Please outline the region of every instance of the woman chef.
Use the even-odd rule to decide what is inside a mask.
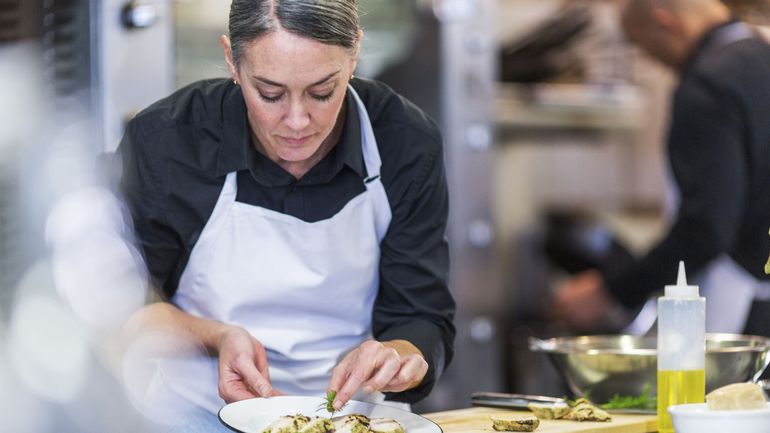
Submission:
[[[338,390],[334,405],[337,409],[360,390],[362,398],[388,395],[389,401],[414,402],[426,396],[452,356],[454,303],[447,287],[448,253],[444,235],[448,208],[441,139],[435,124],[416,107],[380,83],[352,77],[362,37],[355,0],[234,0],[231,6],[228,36],[220,40],[232,79],[199,81],[150,106],[131,121],[119,149],[123,162],[122,186],[151,277],[171,302],[151,304],[142,311],[142,326],[178,329],[194,336],[214,357],[167,363],[163,376],[175,393],[214,412],[225,402],[279,394],[324,396],[327,390]]]

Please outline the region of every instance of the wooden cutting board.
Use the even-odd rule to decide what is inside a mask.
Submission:
[[[612,414],[611,422],[580,422],[560,420],[541,420],[540,425],[534,432],[551,433],[648,433],[657,431],[657,417],[653,415]],[[484,433],[488,432],[497,433],[493,429],[489,415],[498,414],[519,414],[523,417],[532,416],[532,412],[480,407],[433,413],[422,415],[435,422],[441,427],[444,433]]]

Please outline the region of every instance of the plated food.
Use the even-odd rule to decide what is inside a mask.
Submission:
[[[272,422],[260,433],[405,433],[404,429],[397,420],[385,418],[370,418],[361,414],[351,414],[332,418],[309,416],[298,414],[296,415],[283,415]]]
[[[228,404],[219,411],[219,420],[233,431],[244,433],[262,433],[272,425],[270,433],[276,433],[281,424],[276,422],[286,416],[295,416],[300,413],[307,418],[309,423],[316,418],[331,419],[336,433],[340,432],[363,433],[367,431],[375,433],[388,433],[398,428],[391,422],[394,421],[400,425],[404,433],[441,433],[441,429],[434,421],[414,413],[386,404],[377,404],[352,400],[332,416],[327,412],[325,407],[319,408],[320,398],[307,396],[277,396],[268,398],[258,398],[243,400]],[[361,415],[369,419],[368,429],[362,429],[345,416]],[[326,428],[322,421],[316,421],[322,428]],[[309,433],[310,428],[304,425],[308,429],[303,433]],[[283,424],[288,421],[283,419]]]

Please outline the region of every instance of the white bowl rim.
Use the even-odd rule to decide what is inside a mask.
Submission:
[[[737,410],[709,410],[706,403],[683,404],[670,406],[668,410],[671,416],[685,416],[696,415],[701,418],[710,418],[733,417],[737,416],[746,417],[765,417],[770,416],[770,402],[767,402],[767,407],[763,409]]]

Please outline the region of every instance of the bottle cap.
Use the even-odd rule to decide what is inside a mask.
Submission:
[[[665,285],[665,297],[690,298],[699,297],[699,287],[696,285],[688,285],[685,270],[685,266],[683,261],[679,261],[679,267],[677,281],[677,285]]]

